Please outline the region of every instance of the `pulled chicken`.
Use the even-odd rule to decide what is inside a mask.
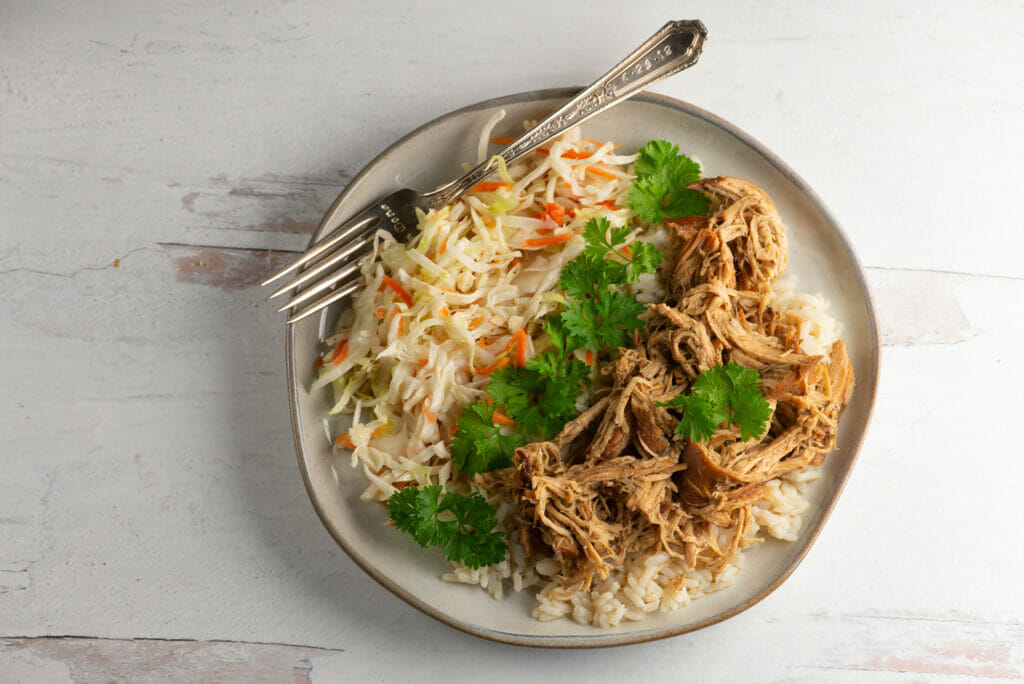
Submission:
[[[759,187],[742,179],[721,177],[701,180],[691,186],[710,196],[715,211],[711,217],[687,217],[665,221],[679,247],[663,267],[667,299],[650,307],[647,334],[634,348],[620,348],[617,359],[601,370],[611,381],[588,410],[566,425],[554,440],[526,445],[515,451],[514,467],[499,477],[484,478],[485,486],[501,486],[512,493],[518,535],[527,552],[553,555],[565,585],[586,588],[629,558],[663,551],[684,560],[690,568],[722,569],[738,550],[751,542],[752,506],[765,497],[765,483],[789,471],[822,463],[826,454],[835,448],[839,418],[854,389],[854,374],[842,341],[834,342],[827,357],[802,352],[798,332],[801,321],[769,306],[772,284],[787,265],[786,232],[773,202]],[[658,404],[686,391],[701,372],[730,360],[760,372],[762,390],[774,410],[763,438],[741,441],[737,426],[722,425],[706,442],[691,442],[675,435],[678,416]]]

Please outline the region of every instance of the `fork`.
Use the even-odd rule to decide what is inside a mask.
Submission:
[[[294,290],[299,290],[279,311],[294,308],[325,292],[321,297],[292,314],[287,323],[294,323],[350,295],[362,286],[362,278],[358,274],[360,259],[372,248],[373,236],[380,228],[390,231],[399,242],[407,242],[417,228],[416,210],[426,211],[450,204],[476,184],[496,171],[493,156],[461,177],[430,192],[423,193],[408,188],[399,190],[375,202],[335,228],[305,251],[301,257],[263,282],[264,286],[306,267],[267,298],[273,298]],[[699,59],[708,32],[700,20],[670,21],[622,61],[564,105],[511,143],[498,154],[506,163],[510,163],[551,139],[645,89],[655,82],[691,66]]]

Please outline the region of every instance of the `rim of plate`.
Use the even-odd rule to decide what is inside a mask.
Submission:
[[[497,642],[520,646],[563,649],[613,647],[653,641],[692,632],[721,622],[743,612],[769,595],[789,577],[805,557],[826,523],[848,480],[873,417],[880,371],[881,344],[874,304],[862,266],[844,230],[813,189],[787,164],[761,143],[741,129],[715,114],[682,100],[650,92],[642,92],[629,99],[659,105],[703,120],[733,136],[772,165],[807,198],[835,234],[846,256],[850,259],[867,313],[872,376],[857,384],[863,390],[870,389],[863,428],[849,444],[847,459],[833,481],[829,492],[819,509],[821,516],[814,528],[808,530],[805,545],[782,570],[749,599],[713,616],[686,625],[625,634],[565,635],[534,635],[497,631],[459,620],[425,603],[381,572],[348,543],[343,533],[327,515],[314,487],[300,434],[298,391],[294,354],[295,324],[287,324],[285,340],[287,382],[293,438],[301,476],[314,510],[335,541],[360,568],[387,590],[427,615],[463,632]],[[315,242],[327,227],[327,220],[374,168],[408,140],[449,119],[466,113],[509,105],[556,98],[570,99],[583,87],[562,87],[522,92],[478,102],[444,114],[420,126],[393,143],[371,161],[354,177],[326,211],[310,242]]]

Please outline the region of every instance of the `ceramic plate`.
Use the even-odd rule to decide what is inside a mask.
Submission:
[[[842,230],[805,182],[761,144],[722,119],[682,101],[643,93],[582,125],[586,137],[616,141],[629,151],[654,138],[668,139],[702,162],[705,174],[738,176],[752,181],[768,191],[789,230],[789,273],[796,275],[799,290],[824,294],[831,304],[829,312],[839,320],[857,378],[857,388],[842,418],[838,450],[827,457],[821,478],[813,484],[802,534],[793,544],[769,540],[746,553],[744,566],[731,587],[702,598],[674,612],[650,614],[644,622],[623,622],[611,631],[580,625],[569,619],[542,624],[530,616],[536,602],[533,592],[508,593],[500,604],[477,586],[445,583],[438,578],[448,568],[438,552],[421,550],[412,540],[388,527],[385,507],[358,499],[367,482],[360,470],[350,468],[348,458],[332,453],[325,422],[329,399],[326,392],[309,393],[315,361],[338,315],[334,310],[289,327],[287,338],[288,375],[294,436],[302,476],[317,513],[338,543],[362,569],[401,599],[452,627],[489,639],[521,645],[551,647],[602,647],[646,641],[684,633],[721,621],[753,605],[782,583],[805,555],[827,519],[851,471],[870,419],[878,376],[879,338],[865,277]],[[327,213],[313,239],[379,197],[403,186],[429,190],[461,174],[464,162],[475,163],[477,141],[482,126],[497,108],[506,108],[507,116],[495,134],[513,132],[518,122],[542,118],[578,91],[571,88],[514,95],[469,106],[431,121],[388,148],[353,180]]]

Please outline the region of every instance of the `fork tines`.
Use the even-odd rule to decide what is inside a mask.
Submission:
[[[293,323],[320,310],[354,292],[361,283],[361,277],[349,278],[358,272],[358,260],[372,244],[372,232],[381,219],[376,207],[371,207],[337,228],[325,238],[308,250],[298,259],[266,280],[263,286],[303,267],[307,268],[282,286],[267,298],[271,299],[293,290],[299,290],[279,311],[293,308],[332,287],[337,287],[290,317],[287,323]]]

